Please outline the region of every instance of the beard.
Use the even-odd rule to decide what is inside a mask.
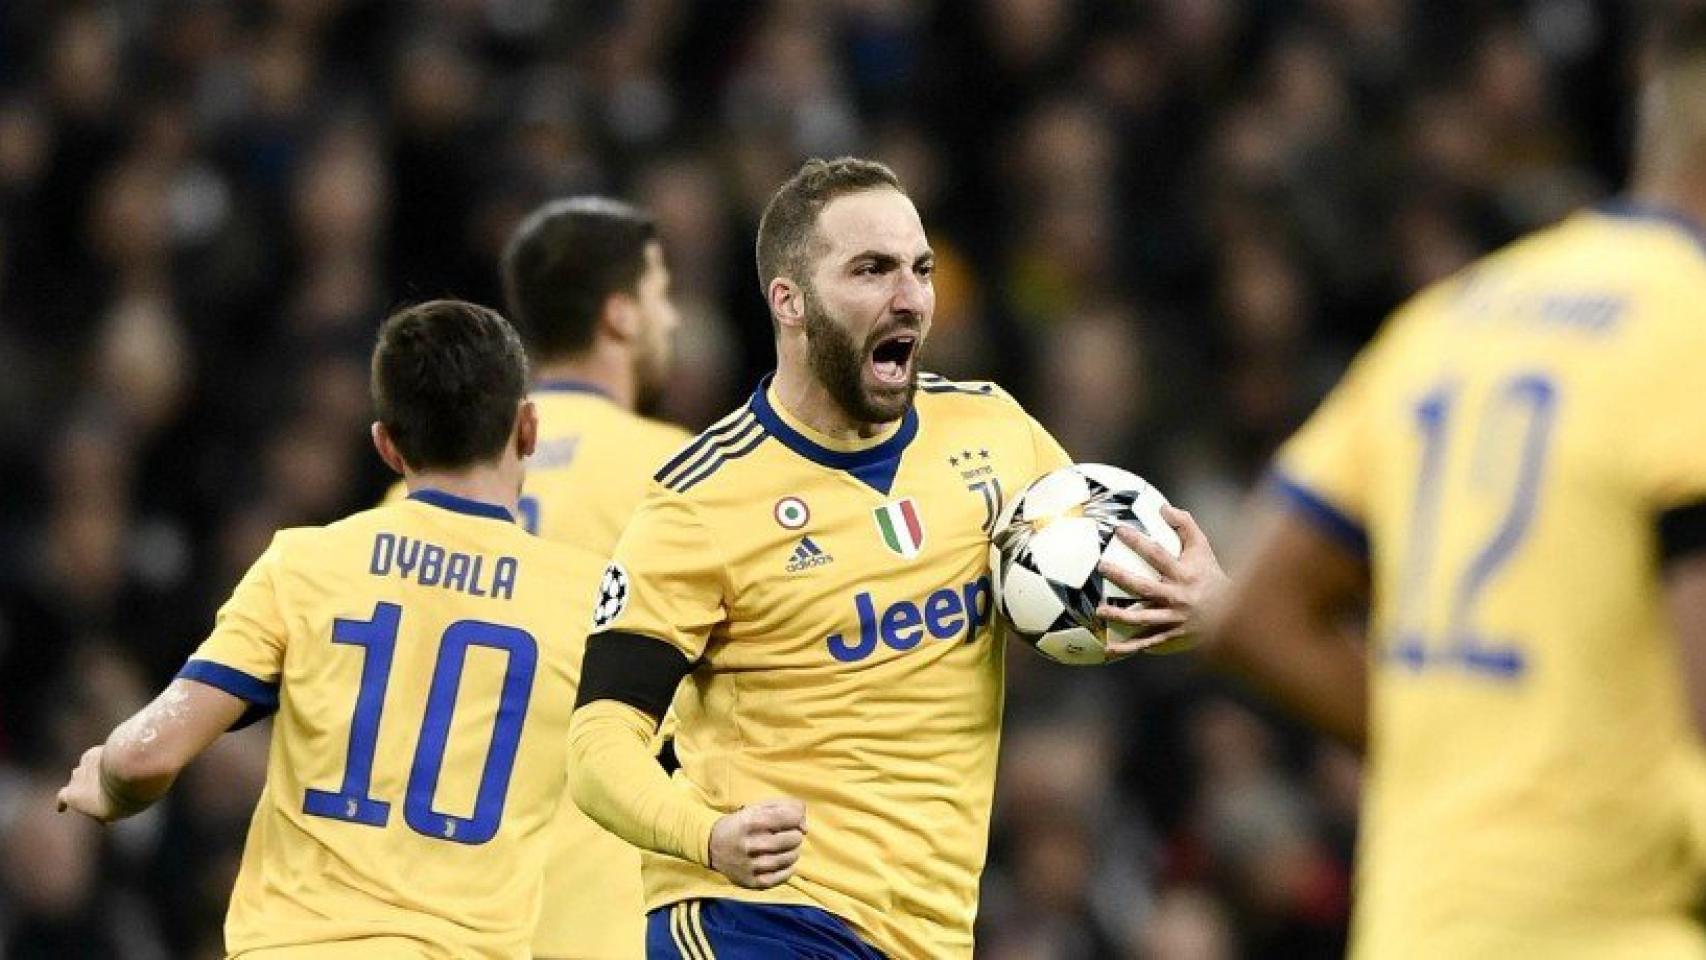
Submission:
[[[874,329],[863,345],[855,344],[845,327],[830,316],[808,291],[805,300],[805,329],[809,365],[814,375],[837,405],[854,420],[863,423],[887,423],[901,418],[912,405],[917,387],[917,368],[916,355],[909,361],[909,374],[904,388],[867,389],[864,376],[866,362],[878,340],[893,329]]]

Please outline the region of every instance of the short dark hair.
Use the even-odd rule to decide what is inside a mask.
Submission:
[[[371,388],[376,414],[411,469],[458,469],[495,460],[508,442],[527,389],[527,360],[520,340],[512,326],[494,310],[464,301],[436,300],[401,309],[389,317],[381,327],[371,362]]]
[[[608,197],[583,196],[551,201],[528,216],[512,234],[502,255],[501,269],[506,307],[534,358],[542,360],[574,356],[590,348],[606,299],[614,293],[635,293],[646,265],[645,250],[658,237],[655,219],[637,207]]]
[[[810,283],[805,268],[818,216],[831,201],[850,193],[885,187],[906,193],[898,177],[889,167],[879,162],[843,156],[834,160],[810,159],[772,195],[761,218],[757,241],[757,265],[761,291],[767,295],[769,285],[776,277],[786,275],[802,284]]]

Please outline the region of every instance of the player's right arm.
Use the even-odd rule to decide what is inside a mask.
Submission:
[[[249,706],[245,701],[214,687],[182,678],[173,680],[155,700],[114,729],[104,744],[88,748],[58,796],[59,811],[74,810],[106,824],[144,811],[166,793],[184,767],[238,720]]]
[[[1367,393],[1380,346],[1393,338],[1389,330],[1361,357],[1296,436],[1283,447],[1267,486],[1278,508],[1263,519],[1252,550],[1216,610],[1211,611],[1204,652],[1211,659],[1239,673],[1271,697],[1326,732],[1360,750],[1366,744],[1368,687],[1366,650],[1345,625],[1358,619],[1369,585],[1364,481],[1370,409]]]
[[[570,789],[573,799],[591,819],[631,844],[715,869],[739,885],[759,890],[782,883],[791,875],[805,831],[804,806],[795,800],[768,800],[725,814],[707,805],[673,782],[652,754],[651,742],[679,684],[700,658],[712,628],[724,618],[727,579],[714,542],[690,504],[672,492],[657,486],[628,524],[601,585],[593,636],[589,637],[569,739]]]
[[[1619,397],[1629,405],[1618,413],[1617,422],[1628,425],[1617,458],[1637,496],[1652,512],[1665,607],[1677,637],[1684,684],[1695,730],[1706,739],[1706,405],[1700,401],[1701,384],[1706,381],[1706,336],[1692,301],[1669,306],[1670,321],[1637,362],[1630,365],[1635,381]]]
[[[115,728],[104,743],[87,749],[58,798],[60,810],[72,809],[106,823],[144,811],[165,794],[183,768],[224,732],[261,716],[277,707],[277,689],[286,641],[286,628],[279,612],[274,579],[281,552],[277,542],[253,565],[218,615],[213,632],[174,680],[154,701]]]

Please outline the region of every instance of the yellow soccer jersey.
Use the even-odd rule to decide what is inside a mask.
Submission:
[[[277,705],[266,785],[254,813],[227,920],[227,948],[233,955],[318,956],[339,944],[412,943],[400,956],[526,958],[540,907],[547,834],[565,790],[565,738],[591,609],[580,583],[596,582],[602,559],[525,534],[503,508],[422,490],[405,501],[361,513],[327,527],[283,531],[247,574],[181,675],[219,687],[262,707]]]
[[[791,418],[761,386],[748,405],[715,425],[666,464],[618,545],[594,627],[661,638],[699,663],[676,695],[678,782],[715,809],[729,811],[756,800],[788,795],[805,801],[810,829],[795,876],[783,886],[760,893],[735,887],[718,874],[672,858],[644,854],[648,908],[701,896],[818,906],[844,919],[872,944],[894,957],[969,957],[990,812],[1003,696],[1003,649],[993,630],[987,535],[1004,497],[1069,459],[1052,438],[1012,400],[990,384],[959,384],[926,375],[913,408],[890,435],[856,449],[834,443]]]
[[[606,559],[646,490],[648,477],[690,437],[682,428],[628,411],[594,386],[577,381],[559,380],[537,383],[530,395],[538,410],[541,438],[528,466],[525,494],[520,504],[526,529],[552,541],[573,544]],[[547,862],[544,902],[534,949],[539,957],[584,960],[634,960],[645,952],[639,851],[595,825],[570,801],[560,807]],[[398,483],[388,499],[401,498],[407,491]]]
[[[521,519],[527,530],[554,541],[568,543],[607,557],[646,490],[646,479],[690,438],[681,427],[634,413],[617,404],[595,386],[578,381],[558,380],[537,383],[528,397],[536,404],[540,425],[539,445],[529,462]],[[399,482],[391,487],[385,499],[392,503],[405,497],[408,490]]]
[[[1624,206],[1583,213],[1506,249],[1421,295],[1398,314],[1278,460],[1278,487],[1330,532],[1368,551],[1373,586],[1370,743],[1353,946],[1361,957],[1645,957],[1706,955],[1706,942],[1685,915],[1701,891],[1701,860],[1689,834],[1689,818],[1706,808],[1698,745],[1687,718],[1676,641],[1661,608],[1656,521],[1665,510],[1706,499],[1706,244],[1681,221]]]
[[[569,381],[548,381],[536,385],[531,395],[537,406],[542,431],[538,447],[528,466],[526,493],[520,504],[527,527],[549,540],[574,544],[607,559],[646,490],[648,477],[689,438],[681,428],[631,413],[591,386]],[[597,826],[571,802],[561,804],[546,869],[545,899],[534,947],[538,957],[580,960],[636,960],[644,954],[644,914],[638,850]]]

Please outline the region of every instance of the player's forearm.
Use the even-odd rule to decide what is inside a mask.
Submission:
[[[161,736],[155,712],[150,706],[114,729],[105,743],[99,767],[99,786],[115,812],[115,819],[121,819],[143,811],[164,796],[189,759],[181,756]]]
[[[114,819],[123,819],[146,810],[166,794],[175,780],[179,770],[157,771],[146,766],[147,762],[115,757],[110,740],[104,753],[99,772],[100,788],[111,807]]]
[[[656,725],[654,718],[637,708],[614,700],[597,700],[575,710],[569,734],[570,793],[575,803],[595,822],[635,846],[710,866],[710,834],[721,813],[693,799],[671,781],[650,752],[650,737]]]
[[[242,714],[246,704],[229,694],[195,681],[176,679],[148,706],[114,729],[103,748],[99,773],[101,788],[122,816],[132,815],[152,805],[166,793],[183,769]]]
[[[1333,620],[1297,612],[1271,612],[1259,622],[1246,612],[1233,610],[1221,621],[1208,648],[1211,659],[1242,676],[1266,695],[1308,722],[1359,751],[1365,748],[1367,730],[1368,690],[1367,662],[1363,648],[1345,636]]]

